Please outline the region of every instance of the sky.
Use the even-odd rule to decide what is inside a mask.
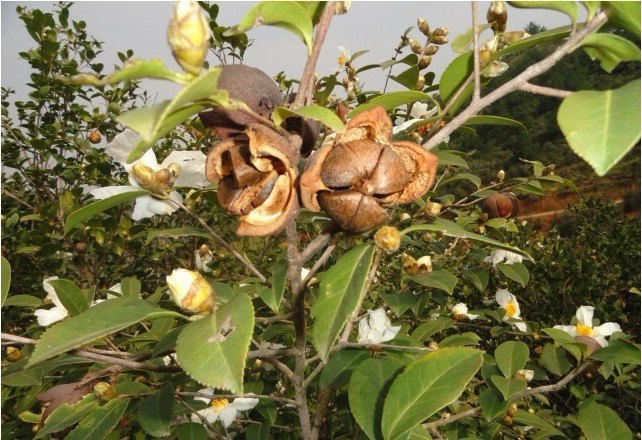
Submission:
[[[471,3],[466,1],[353,1],[347,14],[334,17],[317,65],[317,73],[322,76],[332,73],[337,66],[338,46],[343,46],[353,53],[365,49],[370,50],[356,61],[357,67],[382,62],[392,57],[400,37],[408,27],[415,26],[418,17],[424,18],[433,29],[440,26],[448,28],[450,41],[471,26]],[[181,70],[172,57],[166,42],[166,29],[172,10],[172,2],[108,2],[78,1],[71,7],[70,20],[85,20],[88,34],[103,42],[103,52],[97,60],[105,64],[104,73],[111,73],[120,63],[115,53],[132,49],[135,56],[145,59],[159,56],[169,68]],[[282,28],[260,26],[248,31],[248,36],[255,41],[246,53],[244,63],[262,69],[272,77],[283,70],[289,78],[297,78],[301,75],[306,59],[306,48],[298,37]],[[53,2],[17,2],[1,1],[1,86],[14,88],[17,92],[16,99],[24,99],[29,89],[25,86],[30,74],[29,64],[19,58],[18,53],[27,50],[34,45],[15,11],[18,5],[53,11]],[[522,29],[531,21],[552,28],[568,24],[570,20],[564,15],[555,11],[519,9],[508,6],[508,30]],[[231,26],[237,23],[255,2],[219,1],[220,10],[217,22],[221,25]],[[142,85],[158,100],[169,99],[178,90],[178,86],[158,80],[147,80]],[[429,70],[434,71],[438,79],[447,65],[456,55],[446,43],[436,54]],[[379,68],[357,75],[367,90],[382,89],[386,73]],[[489,2],[478,2],[478,23],[484,23]],[[415,29],[408,35],[422,41],[420,32]],[[219,64],[214,54],[207,57],[211,65]],[[491,36],[491,30],[482,35],[482,40]]]

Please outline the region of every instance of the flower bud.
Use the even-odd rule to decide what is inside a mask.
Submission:
[[[408,38],[408,43],[412,52],[416,54],[421,55],[423,51],[423,48],[421,44],[416,40],[412,38]]]
[[[505,425],[510,426],[512,425],[513,421],[512,417],[508,415],[507,415],[502,419]]]
[[[501,35],[501,42],[505,45],[510,45],[520,40],[527,38],[532,35],[528,33],[523,31],[509,31],[511,32],[506,32]]]
[[[208,281],[197,272],[184,269],[175,269],[172,274],[166,277],[166,281],[170,289],[172,298],[179,307],[191,313],[199,313],[206,312],[212,309],[214,305],[215,293]]]
[[[508,408],[506,414],[507,416],[512,417],[516,414],[517,410],[517,405],[516,403],[512,403]]]
[[[451,313],[453,316],[453,318],[459,321],[464,319],[466,318],[468,314],[468,310],[467,306],[463,303],[458,303],[452,308]]]
[[[423,273],[432,272],[432,266],[431,257],[426,255],[421,257],[417,260],[418,273]]]
[[[107,382],[99,382],[93,385],[93,391],[96,396],[97,397],[102,400],[110,400],[116,397],[117,393],[111,384]]]
[[[142,188],[147,189],[151,191],[155,185],[156,179],[156,174],[154,170],[150,167],[141,162],[137,162],[133,164],[131,169],[131,173],[136,180]]]
[[[416,90],[421,90],[424,88],[425,84],[425,78],[423,75],[419,75],[418,78],[417,82],[415,86]]]
[[[526,380],[524,381],[529,382],[533,379],[534,375],[534,371],[532,370],[524,369],[520,369],[515,372],[513,378],[519,380]]]
[[[6,349],[7,356],[6,359],[12,362],[16,362],[22,358],[22,351],[18,348],[12,346],[8,346]]]
[[[402,265],[404,272],[405,272],[410,275],[417,275],[418,273],[418,268],[417,261],[411,256],[403,252],[402,257]]]
[[[200,72],[209,47],[210,34],[209,21],[196,1],[182,0],[175,2],[173,15],[170,21],[167,34],[169,44],[171,48],[173,56],[182,68],[189,73],[196,75]]]
[[[502,183],[504,181],[505,177],[505,172],[504,170],[500,170],[497,174],[497,178],[499,183]]]
[[[439,49],[439,46],[433,45],[428,45],[424,51],[424,54],[428,56],[431,56],[437,53]]]
[[[432,60],[432,56],[421,56],[418,63],[418,67],[420,70],[424,69],[429,66]],[[436,46],[431,46],[434,47]]]
[[[438,217],[441,211],[442,205],[439,203],[428,201],[425,205],[423,209],[424,214],[429,218],[434,218]]]
[[[351,5],[351,1],[337,1],[336,3],[335,1],[334,11],[334,15],[339,15],[346,14],[348,11]]]
[[[418,18],[417,21],[418,28],[421,33],[426,36],[430,36],[430,29],[428,24],[425,19],[421,18]]]
[[[503,1],[492,1],[490,6],[487,12],[487,21],[491,26],[495,34],[497,34],[505,31],[506,27],[507,17],[507,12],[505,4]]]
[[[431,42],[438,45],[443,45],[448,43],[450,41],[444,36],[434,36],[431,38]]]
[[[377,232],[374,237],[375,245],[387,253],[392,253],[398,250],[400,245],[401,236],[399,230],[393,227],[389,226],[382,226]]]

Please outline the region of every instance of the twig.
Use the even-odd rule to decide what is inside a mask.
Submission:
[[[297,350],[293,348],[275,349],[268,349],[262,348],[264,349],[255,350],[248,352],[246,359],[259,358],[271,357],[280,356],[292,356],[296,354]]]
[[[323,362],[320,362],[315,368],[306,378],[304,384],[306,388],[309,387],[309,386],[314,379],[323,369],[325,365]]]
[[[284,321],[288,321],[292,319],[293,314],[291,312],[284,315],[275,316],[271,317],[257,317],[256,316],[255,321],[262,324],[270,324],[274,322]]]
[[[540,75],[548,71],[562,58],[576,48],[579,43],[588,35],[602,26],[607,20],[607,16],[605,12],[601,11],[588,21],[585,26],[574,34],[570,36],[566,42],[558,47],[555,51],[541,61],[530,66],[517,76],[487,95],[474,102],[453,119],[436,134],[423,144],[424,149],[431,150],[449,136],[453,131],[461,126],[470,118],[499,99],[512,92],[519,89],[523,85],[528,83],[531,79]]]
[[[479,35],[477,25],[477,0],[471,0],[472,16],[473,38],[473,58],[474,62],[473,64],[474,86],[472,101],[473,102],[477,101],[480,97],[480,76],[479,53],[479,45],[478,47]]]
[[[382,344],[362,343],[356,342],[340,341],[334,348],[333,346],[333,351],[348,347],[357,348],[365,348],[389,350],[414,351],[433,351],[437,349],[437,348],[428,347],[406,346],[390,344]]]
[[[337,245],[335,242],[326,248],[324,252],[321,256],[315,263],[312,267],[309,272],[303,280],[303,284],[307,286],[312,278],[323,265],[333,252]]]
[[[317,412],[315,413],[312,430],[311,437],[316,439],[319,435],[321,426],[327,412],[330,400],[332,396],[332,389],[329,387],[320,391],[317,406]]]
[[[305,264],[308,260],[329,242],[338,230],[338,225],[335,223],[331,223],[318,235],[313,239],[301,253],[301,264]]]
[[[2,190],[3,193],[13,199],[27,207],[32,210],[36,210],[33,206],[19,198],[3,187]]]
[[[301,107],[305,104],[306,99],[309,95],[309,90],[314,86],[315,72],[316,66],[324,40],[326,36],[331,21],[334,14],[335,4],[334,0],[326,3],[324,11],[317,26],[315,33],[313,47],[311,53],[308,57],[301,79],[299,89],[292,105],[293,108]]]
[[[571,91],[564,90],[548,87],[538,85],[527,82],[519,86],[518,90],[535,94],[554,97],[558,98],[563,99],[571,95]]]

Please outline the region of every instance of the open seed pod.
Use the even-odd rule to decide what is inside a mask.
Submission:
[[[300,179],[300,189],[303,206],[314,211],[323,210],[346,231],[360,233],[387,222],[388,216],[383,207],[393,205],[407,203],[424,194],[434,182],[438,160],[436,156],[415,143],[404,141],[392,142],[392,124],[384,108],[378,106],[361,113],[349,121],[344,132],[329,137],[319,150],[310,155]]]
[[[289,141],[272,130],[260,124],[249,123],[243,134],[225,140],[217,144],[208,155],[206,165],[206,176],[209,181],[218,182],[217,196],[220,204],[229,212],[240,217],[240,223],[237,233],[241,235],[261,236],[275,234],[284,228],[288,220],[298,212],[298,200],[294,186],[297,176],[295,165],[298,161],[298,155]]]
[[[489,218],[512,218],[517,216],[519,212],[520,203],[517,197],[512,192],[498,192],[488,196],[482,200],[481,205],[483,212],[487,213]]]

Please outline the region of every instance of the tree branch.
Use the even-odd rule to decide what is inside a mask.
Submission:
[[[537,85],[528,82],[519,86],[518,90],[535,94],[554,97],[558,98],[563,99],[567,97],[573,93],[570,91],[553,88]]]
[[[477,26],[477,18],[478,14],[477,1],[475,0],[471,0],[472,16],[473,40],[473,54],[474,66],[473,64],[474,88],[472,102],[477,101],[480,97],[480,76],[479,53],[479,34]]]

